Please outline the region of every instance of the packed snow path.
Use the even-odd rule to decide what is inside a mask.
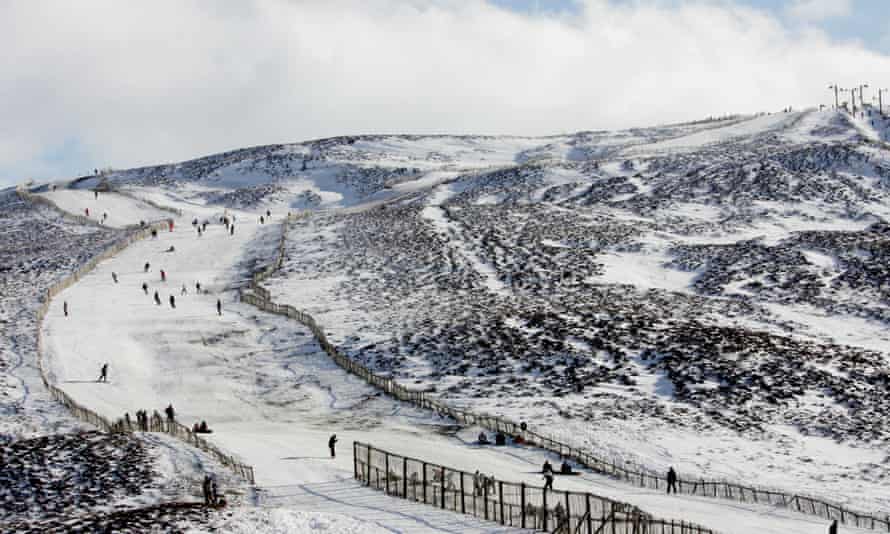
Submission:
[[[238,212],[234,236],[215,220],[201,238],[187,221],[218,215],[211,210],[185,213],[172,231],[133,245],[55,298],[44,323],[48,366],[54,380],[80,402],[111,418],[139,409],[160,410],[170,402],[185,425],[205,419],[213,431],[211,439],[255,467],[257,483],[267,488],[261,504],[307,509],[335,512],[400,532],[502,532],[498,526],[398,500],[361,487],[352,478],[351,441],[364,440],[384,449],[473,472],[478,469],[502,479],[541,485],[538,468],[548,456],[540,451],[516,447],[480,448],[469,443],[478,428],[448,433],[447,421],[387,398],[334,365],[299,324],[236,302],[234,287],[248,276],[244,266],[257,257],[270,261],[279,227],[257,224],[258,215]],[[812,533],[824,528],[825,521],[781,510],[712,499],[670,497],[585,473],[573,480],[558,480],[558,489],[588,491],[630,502],[659,517],[690,520],[729,533]],[[336,432],[340,441],[336,460],[327,456],[327,438]],[[109,383],[96,383],[101,364],[109,362]],[[216,315],[216,298],[222,301],[222,315]],[[206,293],[194,294],[198,280]],[[158,290],[161,304],[153,302],[154,290]],[[69,316],[63,314],[63,302],[69,304]],[[166,271],[166,281],[160,280],[160,268]],[[142,289],[142,282],[148,283],[148,295]],[[291,301],[299,307],[299,294]],[[175,309],[168,301],[174,295]]]

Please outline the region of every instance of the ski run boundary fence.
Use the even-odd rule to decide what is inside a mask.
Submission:
[[[389,452],[364,443],[354,442],[354,477],[366,485],[382,491],[389,495],[496,522],[506,526],[566,534],[716,534],[715,531],[687,522],[656,519],[632,505],[589,493],[552,490],[546,491],[541,487],[523,483],[507,482],[485,477]]]
[[[477,413],[451,406],[421,390],[410,389],[399,384],[392,378],[376,374],[365,366],[341,353],[327,338],[323,330],[311,315],[292,306],[277,304],[271,300],[270,292],[259,284],[282,266],[284,260],[286,237],[289,223],[306,215],[288,216],[282,224],[282,232],[276,259],[265,268],[254,274],[248,285],[251,293],[241,291],[241,300],[268,312],[289,317],[309,328],[324,351],[342,368],[399,400],[432,410],[441,416],[450,418],[463,425],[477,426],[512,437],[515,442],[548,450],[591,470],[640,487],[655,490],[667,490],[667,477],[639,466],[626,466],[578,447],[569,445],[534,431],[525,425],[501,417]],[[808,495],[786,493],[778,490],[738,484],[721,480],[689,479],[680,478],[677,485],[678,493],[687,495],[728,499],[740,502],[784,507],[805,514],[816,516],[850,526],[890,532],[890,517],[881,517],[851,510],[841,505]]]
[[[132,432],[135,428],[123,418],[111,421],[77,402],[72,397],[52,383],[44,366],[42,326],[52,298],[81,279],[95,268],[99,263],[114,256],[135,242],[149,237],[154,230],[160,232],[168,228],[168,219],[160,222],[154,222],[143,227],[133,225],[126,228],[126,234],[76,270],[49,287],[41,305],[37,311],[37,363],[42,381],[51,394],[52,398],[63,405],[77,418],[107,432]],[[159,424],[154,424],[156,418],[152,417],[150,431],[164,432],[202,450],[233,471],[251,484],[255,483],[253,467],[239,462],[233,457],[177,422],[161,420]],[[83,216],[70,214],[45,197],[32,194],[24,186],[18,186],[16,192],[24,201],[47,206],[62,214],[64,218],[79,223],[100,226],[96,221]]]

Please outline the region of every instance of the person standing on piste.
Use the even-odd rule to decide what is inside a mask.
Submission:
[[[336,434],[334,434],[329,438],[328,445],[330,450],[331,456],[331,458],[335,458],[335,446],[338,440],[337,439]]]

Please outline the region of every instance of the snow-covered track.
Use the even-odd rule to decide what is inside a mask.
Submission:
[[[95,269],[99,263],[113,257],[135,242],[142,240],[168,228],[169,221],[149,223],[145,226],[131,225],[125,236],[115,242],[71,274],[63,278],[48,289],[44,300],[37,312],[37,352],[38,368],[43,382],[53,398],[67,408],[74,416],[83,421],[89,423],[106,432],[131,432],[137,429],[122,418],[116,421],[112,421],[78,402],[56,385],[46,370],[43,361],[43,321],[55,296]],[[250,483],[254,483],[253,467],[240,462],[214,445],[196,435],[189,429],[175,422],[169,422],[158,427],[158,429],[212,455],[223,464]],[[37,195],[30,194],[25,188],[20,186],[16,192],[24,199],[50,206],[78,222],[99,225],[90,218],[71,214],[60,208],[52,201]]]

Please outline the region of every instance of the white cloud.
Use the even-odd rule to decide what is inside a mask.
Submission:
[[[852,0],[792,0],[792,2],[787,8],[787,12],[790,16],[809,22],[827,20],[825,19],[847,16],[852,13]]]
[[[512,133],[534,134],[652,124],[725,113],[770,110],[828,102],[828,82],[875,81],[875,73],[890,72],[890,59],[852,44],[834,44],[819,33],[790,32],[764,13],[713,2],[685,2],[680,5],[613,4],[606,0],[585,0],[576,16],[532,17],[496,8],[480,0],[431,0],[210,2],[167,0],[144,3],[108,1],[0,2],[0,153],[0,180],[15,181],[26,173],[44,177],[61,169],[40,160],[43,153],[75,138],[96,165],[130,166],[177,160],[239,147],[353,133],[396,132]],[[64,169],[69,175],[89,169]]]

